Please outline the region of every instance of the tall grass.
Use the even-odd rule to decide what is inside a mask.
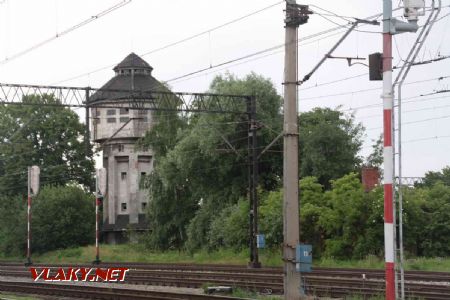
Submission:
[[[101,245],[100,250],[100,257],[103,262],[146,262],[183,263],[212,264],[229,264],[244,265],[248,263],[249,257],[247,250],[236,252],[230,249],[222,249],[211,252],[204,250],[199,251],[193,254],[183,251],[172,250],[162,252],[149,250],[138,244],[123,244],[119,245]],[[87,263],[93,261],[95,257],[95,248],[92,246],[86,246],[48,252],[40,255],[33,255],[33,262],[50,263]],[[380,269],[384,268],[384,259],[374,256],[369,256],[364,259],[358,260],[341,260],[330,258],[325,258],[314,260],[312,264],[316,267],[364,268],[369,268]],[[416,270],[439,271],[450,272],[450,257],[440,258],[428,258],[421,257],[417,258],[410,258],[405,261],[405,270]],[[263,266],[282,266],[281,254],[281,250],[260,249],[259,254]],[[9,260],[20,261],[19,257],[0,257],[0,260]]]

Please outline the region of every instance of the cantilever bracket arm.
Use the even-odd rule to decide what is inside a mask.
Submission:
[[[271,143],[264,148],[258,156],[257,159],[260,159],[260,157],[276,143],[280,138],[284,136],[284,132],[282,131],[277,137],[273,139]]]
[[[328,58],[332,58],[332,54],[337,48],[346,38],[356,27],[358,24],[362,23],[374,25],[379,25],[379,22],[375,20],[372,21],[360,19],[355,19],[355,22],[352,22],[352,26],[350,27],[338,41],[324,56],[312,70],[307,74],[306,74],[302,80],[297,82],[298,85],[302,84],[308,80],[310,79],[310,78],[318,69],[325,61]]]

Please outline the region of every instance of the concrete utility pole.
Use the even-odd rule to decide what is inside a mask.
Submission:
[[[296,4],[295,0],[286,0],[285,39],[285,65],[284,88],[284,143],[283,176],[283,232],[284,238],[283,249],[284,271],[284,291],[285,299],[300,299],[302,292],[300,273],[296,269],[296,247],[299,243],[299,187],[298,164],[298,113],[297,104],[298,64],[297,60],[298,54],[297,31],[299,25],[306,23],[308,19],[308,7],[303,5]]]

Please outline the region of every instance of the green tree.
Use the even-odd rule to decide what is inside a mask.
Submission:
[[[323,186],[318,183],[316,178],[312,177],[306,177],[301,179],[299,183],[300,187],[300,191],[299,195],[301,203],[300,214],[300,230],[301,242],[313,244],[315,256],[320,256],[324,246],[324,230],[319,223],[319,219],[327,208],[323,190]],[[283,194],[281,189],[264,195],[260,209],[260,231],[266,235],[267,244],[272,247],[276,247],[282,245],[283,241]]]
[[[94,169],[94,164],[91,153],[86,154],[85,145],[82,139],[85,133],[85,127],[80,121],[78,115],[73,111],[62,106],[59,100],[50,95],[33,95],[22,98],[23,105],[0,105],[0,193],[12,195],[19,193],[26,194],[27,172],[27,167],[33,165],[41,166],[41,181],[43,185],[47,183],[63,185],[71,181],[75,181],[88,187],[92,185],[92,173]]]
[[[448,167],[444,167],[441,171],[433,172],[435,171],[430,171],[425,174],[424,180],[422,186],[425,186],[430,187],[434,185],[438,182],[442,182],[445,186],[450,186],[450,166],[446,166]]]
[[[169,123],[157,115],[157,124],[143,140],[142,144],[153,148],[155,152],[156,164],[154,172],[147,182],[150,190],[149,220],[152,229],[147,240],[153,248],[180,248],[186,240],[188,248],[192,250],[208,244],[208,234],[212,221],[220,215],[222,210],[236,204],[239,199],[247,197],[248,191],[247,156],[248,120],[246,115],[232,114],[192,114],[182,119],[179,115],[172,115]],[[338,111],[327,109],[318,109],[300,115],[300,157],[302,169],[301,176],[316,176],[324,187],[329,187],[329,179],[336,179],[355,169],[361,161],[357,154],[361,144],[362,127]],[[282,130],[281,99],[271,81],[253,73],[241,79],[229,74],[216,77],[211,84],[209,92],[219,94],[252,95],[256,98],[257,110],[259,150],[272,142]],[[270,150],[262,154],[259,163],[259,188],[265,192],[277,190],[281,184],[282,172],[282,140],[278,140]],[[246,100],[241,103],[242,112],[246,111]],[[225,100],[221,105],[228,105]]]
[[[315,177],[305,177],[300,180],[300,189],[299,193],[300,203],[300,225],[301,241],[308,244],[312,244],[314,248],[314,257],[320,257],[324,249],[325,230],[324,229],[319,222],[321,217],[328,212],[329,208],[328,209],[326,199],[324,196],[324,188]]]
[[[299,147],[300,177],[313,176],[327,189],[331,188],[330,180],[336,179],[340,178],[346,174],[357,171],[362,161],[358,154],[361,148],[362,142],[363,128],[361,124],[355,124],[354,118],[345,116],[341,111],[328,108],[316,108],[311,111],[302,113],[299,115]]]
[[[259,229],[261,233],[265,234],[266,239],[266,243],[268,247],[276,247],[281,245],[283,241],[283,219],[282,215],[283,211],[283,194],[281,189],[269,192],[262,197],[259,212]]]
[[[247,196],[247,140],[248,120],[246,114],[195,114],[178,125],[159,123],[162,134],[155,131],[159,128],[153,128],[142,142],[152,147],[156,145],[156,167],[149,181],[151,204],[149,208],[149,218],[152,229],[148,240],[155,248],[181,247],[183,241],[189,240],[188,246],[192,249],[204,246],[208,243],[207,236],[212,220],[219,215],[222,209],[238,202],[239,198]],[[281,99],[270,81],[252,73],[243,79],[239,79],[231,75],[219,76],[212,82],[209,93],[255,95],[259,113],[258,118],[265,121],[259,132],[261,143],[269,143],[280,131],[280,109]],[[260,166],[262,184],[268,188],[277,186],[279,182],[279,173],[281,169],[281,156],[268,152]],[[171,137],[167,141],[162,138],[164,132],[168,132]],[[246,111],[246,102],[243,98],[241,105],[242,112]],[[225,139],[232,144],[237,153],[228,146]],[[225,100],[222,105],[227,105]]]
[[[20,196],[7,196],[3,195],[0,199],[0,255],[19,257],[25,255],[26,243],[26,205],[27,199]]]
[[[216,249],[222,247],[231,248],[238,251],[249,246],[249,229],[248,231],[249,222],[248,213],[249,207],[247,199],[241,199],[238,203],[225,208],[220,213],[211,223],[210,229],[208,232],[208,249]]]
[[[94,196],[75,186],[58,186],[54,187],[50,186],[46,186],[40,192],[37,197],[33,199],[33,213],[32,217],[33,231],[33,251],[41,252],[78,246],[83,246],[93,242],[95,235],[95,219]]]
[[[179,183],[173,186],[173,182],[164,184],[158,172],[154,172],[148,176],[147,186],[148,184],[150,197],[149,207],[147,210],[147,218],[151,232],[144,237],[146,245],[151,248],[158,249],[181,248],[186,238],[186,225],[191,219],[197,208],[197,204],[193,201],[189,199],[189,190],[187,186]],[[162,164],[158,164],[156,170],[160,170]]]
[[[326,243],[325,255],[340,258],[351,258],[353,254],[353,249],[358,242],[358,238],[362,236],[365,223],[367,216],[366,204],[364,202],[364,193],[362,185],[357,174],[352,173],[332,182],[332,190],[326,193],[328,204],[328,208],[319,221],[325,230],[327,235]]]
[[[426,205],[423,208],[426,221],[427,221],[424,228],[425,239],[422,245],[425,256],[446,256],[450,255],[450,187],[445,185],[441,182],[437,182],[429,191]]]
[[[373,146],[372,144],[372,152],[366,159],[366,164],[367,166],[380,168],[383,163],[383,137],[381,134],[380,136],[375,142]]]
[[[437,181],[434,185],[422,187],[408,188],[404,188],[404,240],[405,248],[409,253],[419,256],[446,256],[450,255],[450,187],[445,185],[441,181]]]

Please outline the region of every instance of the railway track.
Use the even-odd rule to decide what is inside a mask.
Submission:
[[[130,270],[126,278],[126,283],[135,284],[187,287],[197,288],[209,284],[233,286],[265,293],[282,294],[283,288],[281,268],[273,268],[251,269],[241,266],[206,265],[170,264],[146,264],[102,263],[100,267],[115,266],[128,266]],[[305,285],[308,294],[320,296],[339,297],[351,294],[369,295],[379,295],[384,293],[384,274],[381,270],[365,269],[349,269],[317,268],[312,273],[304,275]],[[416,298],[438,300],[450,299],[450,273],[438,272],[425,272],[411,271],[406,273],[406,293],[409,298]],[[4,264],[0,263],[0,276],[30,277],[30,273],[23,265],[14,263]],[[45,265],[51,267],[61,267],[61,265]],[[44,265],[36,263],[36,267]]]
[[[108,262],[100,264],[101,267],[126,267],[137,270],[161,270],[188,271],[213,272],[217,273],[222,272],[227,273],[274,274],[272,275],[282,274],[282,269],[277,267],[268,267],[257,269],[250,269],[244,266],[240,265],[201,264],[177,264],[155,263],[113,263]],[[384,270],[372,269],[344,268],[331,268],[315,267],[311,274],[319,276],[340,277],[346,277],[373,279],[384,279]],[[445,282],[450,282],[450,272],[413,271],[405,271],[405,280],[410,281]],[[24,270],[23,263],[7,262],[0,262],[0,270],[7,268],[12,271],[15,267],[18,270]],[[73,264],[33,264],[37,267],[66,267],[73,266]],[[92,267],[92,264],[77,264],[77,266],[88,267]]]
[[[241,298],[222,296],[203,295],[197,294],[185,294],[170,292],[164,292],[148,290],[143,290],[116,288],[93,286],[83,286],[71,284],[70,285],[62,284],[56,284],[29,282],[8,282],[0,281],[0,291],[17,292],[28,294],[46,295],[76,298],[101,299],[106,300],[118,300],[120,299],[139,300],[201,300],[213,299],[222,300],[237,300]]]

